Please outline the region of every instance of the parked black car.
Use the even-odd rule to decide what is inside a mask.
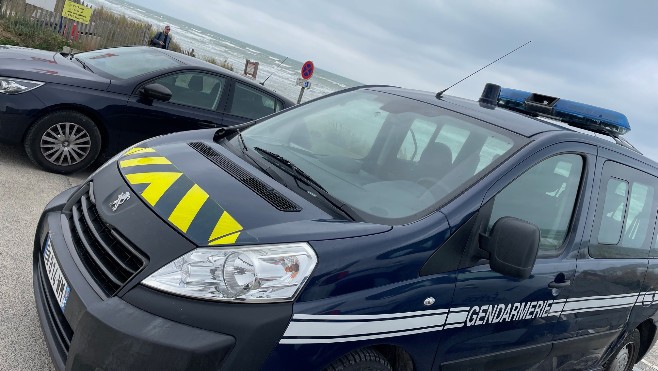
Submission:
[[[292,101],[248,79],[207,62],[167,50],[145,47],[121,47],[74,54],[59,53],[16,47],[0,46],[0,141],[24,145],[29,158],[36,164],[49,171],[60,173],[70,173],[86,168],[100,156],[107,157],[136,142],[158,135],[187,130],[235,125],[263,117],[293,105]]]

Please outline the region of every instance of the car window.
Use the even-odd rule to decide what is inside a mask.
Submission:
[[[252,119],[257,119],[273,113],[281,109],[281,104],[272,97],[256,89],[247,86],[241,83],[236,83],[231,106],[230,111],[231,114]]]
[[[174,74],[163,77],[151,82],[161,84],[166,87],[172,92],[172,96],[169,102],[179,104],[210,110],[216,110],[220,100],[223,89],[225,85],[225,79],[218,76],[195,72],[183,72],[185,73]]]
[[[513,181],[495,197],[488,228],[489,233],[495,221],[505,216],[512,216],[536,225],[540,231],[540,252],[547,253],[553,253],[559,251],[567,235],[582,174],[583,160],[581,156],[573,154],[564,154],[551,157],[539,163]]]
[[[654,194],[654,178],[641,172],[623,165],[610,162],[606,162],[604,169],[605,186],[602,186],[600,198],[604,198],[602,208],[598,215],[598,232],[596,236],[596,242],[589,247],[589,252],[592,257],[599,258],[646,258],[649,244],[652,236],[655,217]]]

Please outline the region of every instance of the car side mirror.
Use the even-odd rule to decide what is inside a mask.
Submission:
[[[165,101],[169,101],[172,96],[172,92],[168,88],[163,85],[156,83],[152,83],[154,84],[149,84],[141,88],[139,92],[141,96],[147,98],[155,100]]]
[[[489,237],[481,235],[480,242],[480,246],[489,253],[490,268],[494,271],[504,275],[524,279],[529,277],[535,264],[539,248],[540,238],[540,231],[538,227],[533,224],[527,222],[516,218],[507,216],[499,219],[493,226]]]

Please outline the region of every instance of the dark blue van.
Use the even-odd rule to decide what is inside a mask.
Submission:
[[[544,96],[489,85],[480,102],[385,86],[366,86],[333,94],[254,122],[222,129],[185,132],[147,140],[122,152],[91,175],[86,182],[57,196],[46,208],[37,228],[34,250],[34,289],[39,316],[55,367],[70,370],[206,369],[239,370],[631,370],[655,342],[658,301],[658,251],[656,239],[658,165],[641,155],[620,136],[631,128],[620,113]]]

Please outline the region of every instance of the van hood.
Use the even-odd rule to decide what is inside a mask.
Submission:
[[[353,237],[380,233],[390,230],[391,226],[349,221],[336,218],[260,171],[224,147],[212,141],[194,140],[131,148],[117,160],[117,167],[126,182],[136,195],[163,220],[198,246],[295,242]]]

